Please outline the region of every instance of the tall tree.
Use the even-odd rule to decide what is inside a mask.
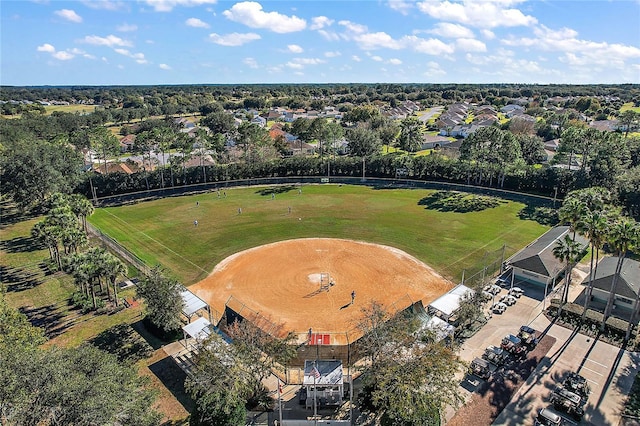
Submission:
[[[612,279],[609,295],[605,309],[603,318],[602,329],[604,329],[606,320],[611,314],[616,293],[618,281],[623,267],[624,261],[627,256],[629,251],[634,248],[638,244],[640,235],[640,229],[636,221],[630,218],[625,217],[621,217],[617,222],[613,224],[608,235],[608,245],[614,252],[617,257],[616,267]]]
[[[145,299],[146,305],[147,316],[150,322],[160,329],[166,332],[172,332],[180,329],[181,325],[181,315],[183,307],[183,301],[180,294],[182,287],[175,279],[166,277],[161,267],[155,266],[150,272],[137,286],[137,292],[138,296]]]
[[[629,133],[634,127],[638,125],[638,121],[640,121],[640,114],[631,109],[629,109],[622,112],[618,117],[620,123],[624,131],[624,138],[626,139]]]
[[[358,128],[348,130],[346,136],[349,146],[350,155],[366,157],[377,153],[380,148],[380,140],[377,134],[373,131],[364,127],[356,127]]]
[[[571,282],[571,272],[573,267],[583,253],[583,252],[579,244],[567,234],[562,239],[557,242],[553,249],[553,255],[559,260],[565,264],[564,277],[564,284],[559,313],[558,315],[561,314],[564,304],[567,303],[569,289]]]
[[[119,142],[115,135],[107,128],[103,126],[98,126],[90,131],[89,138],[92,149],[96,151],[97,155],[103,162],[104,174],[108,174],[107,165],[107,160],[115,155],[119,154]]]
[[[400,133],[398,139],[400,148],[409,152],[415,152],[419,150],[421,146],[423,134],[422,133],[422,123],[415,117],[407,117],[400,122]]]

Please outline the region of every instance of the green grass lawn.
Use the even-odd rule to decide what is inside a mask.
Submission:
[[[634,103],[632,102],[628,102],[624,104],[623,104],[621,108],[620,107],[620,112],[623,112],[627,110],[632,110],[638,113],[640,113],[640,107],[634,107]]]
[[[218,198],[215,192],[189,196],[175,197],[118,207],[100,208],[90,217],[89,221],[151,265],[160,264],[186,285],[195,283],[210,273],[217,263],[234,253],[267,243],[289,239],[311,237],[345,238],[389,245],[405,251],[430,265],[443,275],[458,280],[464,268],[475,267],[486,251],[496,250],[507,244],[507,255],[516,251],[543,233],[547,228],[535,222],[518,219],[518,213],[525,204],[504,201],[497,207],[478,212],[463,213],[447,212],[426,209],[419,201],[433,192],[428,190],[378,189],[364,186],[312,185],[302,187],[302,195],[294,187],[274,187],[279,193],[271,200],[270,188],[260,187],[226,189],[227,197]]]

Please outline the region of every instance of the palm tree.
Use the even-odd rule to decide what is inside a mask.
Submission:
[[[609,295],[603,318],[602,329],[604,330],[606,319],[610,316],[613,306],[619,278],[624,262],[629,250],[637,244],[639,239],[639,229],[636,221],[627,217],[623,217],[614,224],[608,237],[608,243],[617,257],[616,269],[612,279]]]
[[[553,255],[562,262],[565,262],[565,269],[564,274],[565,286],[564,286],[558,317],[561,314],[563,305],[567,302],[571,276],[571,269],[579,257],[582,252],[580,245],[577,243],[567,234],[564,238],[558,241],[553,249]]]
[[[86,234],[87,230],[87,225],[86,218],[91,215],[92,215],[95,209],[93,205],[87,198],[80,194],[72,194],[67,197],[72,211],[80,221],[83,229]]]
[[[579,223],[585,215],[587,211],[586,205],[577,198],[569,197],[571,198],[567,198],[558,212],[558,217],[562,223],[568,223],[573,235],[573,241],[575,241],[576,234]]]
[[[591,298],[593,287],[593,283],[597,274],[597,269],[600,250],[604,244],[608,227],[608,221],[606,216],[600,211],[594,211],[589,213],[581,223],[581,233],[587,237],[590,243],[591,249],[589,280],[584,304],[583,319],[586,313]]]
[[[414,152],[419,150],[421,146],[422,136],[422,130],[420,121],[414,117],[408,117],[401,121],[400,135],[399,137],[400,145],[402,149],[410,152]]]
[[[117,281],[118,276],[123,276],[127,273],[127,268],[125,264],[117,257],[109,253],[106,253],[105,260],[105,274],[108,281],[109,281],[113,288],[115,305],[118,306]],[[108,288],[109,282],[106,287]],[[108,294],[110,292],[107,290]]]

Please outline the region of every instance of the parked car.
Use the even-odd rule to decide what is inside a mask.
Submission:
[[[510,289],[508,293],[509,294],[517,298],[521,297],[524,293],[524,289],[523,291],[520,287],[514,287]]]
[[[520,355],[526,352],[526,347],[522,343],[521,339],[514,335],[510,334],[503,338],[501,344],[501,348],[514,355]]]
[[[492,306],[491,309],[493,313],[501,314],[505,312],[507,308],[507,306],[505,303],[499,302],[501,303],[497,303]]]
[[[555,409],[568,414],[572,416],[575,420],[580,421],[584,414],[583,406],[585,401],[577,394],[566,389],[560,386],[555,389],[551,394],[550,401]]]
[[[509,306],[511,306],[515,304],[517,300],[516,299],[514,296],[508,294],[500,297],[500,302],[504,303]]]
[[[503,349],[492,345],[485,349],[485,351],[482,356],[482,358],[499,367],[503,365],[507,362],[509,357],[509,353]]]
[[[563,418],[556,413],[555,413],[548,408],[544,408],[539,411],[538,415],[535,420],[534,425],[537,426],[557,426],[565,424]]]
[[[568,376],[563,383],[563,387],[572,392],[580,396],[585,403],[590,393],[590,388],[585,378],[577,373],[571,372]]]
[[[486,360],[479,358],[475,358],[470,365],[470,372],[475,375],[485,380],[489,378],[491,374],[490,364]]]
[[[521,326],[517,337],[518,337],[522,340],[523,344],[527,345],[529,348],[533,348],[537,345],[538,341],[536,330],[528,326]]]

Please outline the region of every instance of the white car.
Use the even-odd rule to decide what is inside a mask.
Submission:
[[[492,312],[494,313],[501,314],[505,312],[507,308],[507,305],[504,303],[500,302],[495,304],[491,307]]]
[[[515,304],[517,300],[516,299],[513,295],[508,294],[506,295],[501,296],[500,301],[501,302],[509,306],[511,306]]]

